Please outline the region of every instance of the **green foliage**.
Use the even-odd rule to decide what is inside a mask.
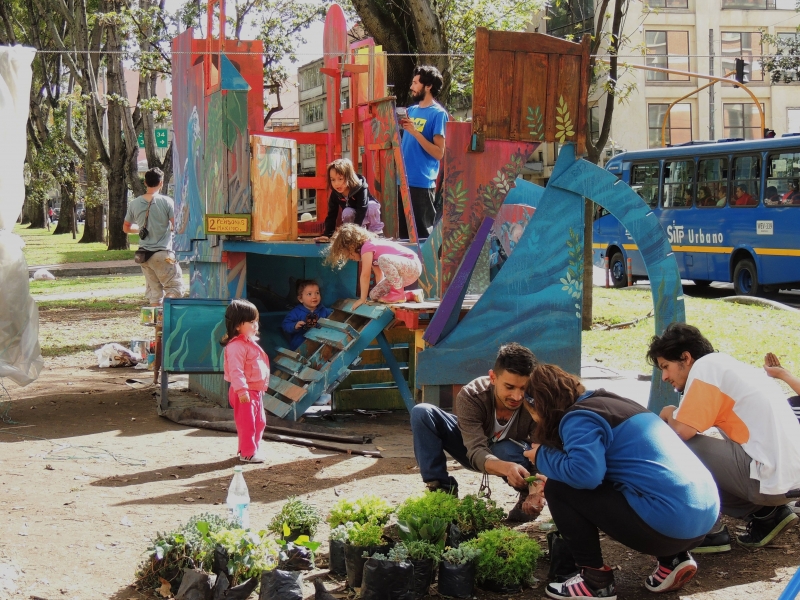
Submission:
[[[473,541],[461,543],[457,548],[448,547],[441,555],[441,560],[448,563],[458,565],[465,564],[478,558],[483,551],[476,546],[476,542],[474,539]]]
[[[787,36],[773,35],[762,31],[762,43],[765,48],[774,47],[774,52],[765,52],[761,59],[763,68],[769,74],[771,82],[775,84],[780,82],[787,83],[797,82],[800,72],[800,41],[797,35]]]
[[[415,541],[426,541],[436,545],[443,550],[448,526],[450,522],[440,518],[414,515],[409,515],[406,520],[398,520],[399,536],[403,542],[409,543]]]
[[[236,523],[213,514],[204,513],[193,517],[184,525],[172,532],[158,532],[152,540],[147,550],[147,556],[137,569],[134,584],[139,590],[152,590],[160,587],[162,578],[170,582],[176,593],[185,568],[189,567],[192,562],[199,563],[205,552],[204,535],[196,525],[202,522],[207,535],[236,527]]]
[[[455,520],[463,534],[477,533],[498,527],[505,516],[503,509],[499,508],[494,500],[473,495],[467,495],[460,502],[457,509]]]
[[[373,522],[385,526],[394,510],[386,501],[375,495],[366,495],[353,502],[347,499],[341,499],[333,506],[327,519],[328,524],[333,527],[350,522],[364,524],[368,522]]]
[[[354,524],[354,526],[349,532],[349,543],[354,546],[360,547],[379,546],[382,542],[383,529],[375,523],[368,523],[366,524]]]
[[[407,521],[413,516],[428,518],[436,518],[444,520],[448,523],[454,519],[457,513],[459,501],[456,497],[439,490],[431,492],[430,491],[418,496],[410,497],[399,506],[396,512],[398,520]]]
[[[256,532],[238,528],[223,529],[216,531],[211,531],[207,522],[201,521],[197,523],[197,528],[203,536],[203,549],[199,557],[199,562],[203,569],[210,572],[213,561],[215,547],[220,544],[227,552],[229,557],[227,568],[231,576],[231,586],[236,585],[252,577],[259,577],[263,571],[271,570],[277,565],[279,554],[279,547],[277,543],[268,537],[266,531]]]
[[[537,560],[542,553],[538,543],[523,533],[503,527],[497,529],[485,531],[479,534],[477,539],[462,545],[473,545],[481,551],[476,564],[476,577],[479,582],[491,580],[508,585],[519,585],[528,581],[536,566]]]
[[[329,541],[337,541],[344,542],[348,541],[349,537],[349,531],[356,525],[352,522],[348,521],[347,523],[340,524],[332,529],[329,536]]]
[[[417,560],[432,559],[437,562],[441,561],[442,550],[436,545],[424,540],[406,542],[404,545],[407,549],[408,559]]]
[[[403,543],[399,543],[390,549],[386,555],[378,552],[372,554],[371,558],[377,560],[397,562],[406,562],[410,557],[408,548]],[[364,552],[363,556],[368,558],[368,553]]]
[[[273,517],[268,526],[268,530],[279,536],[284,535],[284,524],[291,530],[299,530],[303,533],[312,536],[315,534],[318,526],[321,521],[321,517],[316,507],[305,502],[296,497],[290,497],[277,514]]]

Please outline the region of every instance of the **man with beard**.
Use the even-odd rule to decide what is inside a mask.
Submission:
[[[431,230],[436,216],[434,206],[436,182],[439,171],[439,163],[443,159],[445,148],[445,124],[448,119],[447,111],[434,100],[443,85],[442,77],[437,68],[432,66],[417,66],[414,71],[410,89],[413,105],[407,109],[408,116],[399,122],[404,131],[401,144],[418,237],[426,238]],[[403,235],[405,220],[401,217],[401,237],[408,237]]]
[[[525,522],[537,517],[529,503],[524,503],[530,492],[526,480],[531,474],[532,464],[522,453],[529,449],[535,425],[529,413],[522,406],[536,360],[530,349],[516,343],[509,343],[500,347],[494,366],[486,376],[479,377],[463,387],[456,398],[453,415],[436,406],[424,403],[416,405],[411,412],[411,423],[415,455],[423,481],[431,491],[440,490],[458,496],[458,484],[454,477],[448,475],[445,451],[466,468],[470,470],[503,477],[520,494],[518,502],[509,513],[509,520]]]

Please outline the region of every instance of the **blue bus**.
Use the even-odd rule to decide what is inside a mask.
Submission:
[[[659,219],[673,247],[682,278],[692,280],[699,286],[708,286],[712,281],[733,282],[737,295],[753,295],[785,289],[800,288],[800,135],[790,134],[779,138],[747,141],[691,142],[680,146],[622,153],[609,160],[606,168],[631,186],[652,209]],[[615,217],[599,207],[593,227],[593,261],[603,268],[605,256],[609,258],[611,279],[615,287],[627,286],[627,258],[631,258],[633,279],[646,279],[647,275],[640,253],[628,233]]]

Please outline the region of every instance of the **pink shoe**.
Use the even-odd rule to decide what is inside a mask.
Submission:
[[[402,289],[392,289],[389,293],[379,298],[378,297],[378,301],[384,303],[400,303],[406,301],[406,292]]]

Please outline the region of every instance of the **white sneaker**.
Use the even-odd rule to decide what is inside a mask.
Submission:
[[[240,461],[247,463],[264,463],[266,460],[262,453],[259,451],[251,457],[246,457],[240,456]]]

